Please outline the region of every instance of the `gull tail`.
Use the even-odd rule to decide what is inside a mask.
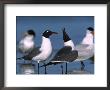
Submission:
[[[91,62],[91,64],[94,64],[94,56],[90,58]]]

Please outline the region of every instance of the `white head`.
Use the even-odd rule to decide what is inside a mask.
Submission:
[[[87,30],[86,34],[91,34],[94,38],[94,29],[92,27],[88,27],[90,28],[87,28]]]
[[[93,44],[94,34],[94,29],[92,27],[88,27],[90,28],[87,28],[86,35],[83,40],[82,43],[83,44],[89,44],[89,45]]]

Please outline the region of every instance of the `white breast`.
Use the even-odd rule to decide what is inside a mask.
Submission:
[[[80,46],[79,44],[79,49],[77,46],[76,50],[78,51],[78,59],[74,60],[77,61],[81,61],[86,60],[93,56],[94,54],[94,49],[93,36],[90,32],[87,32],[87,33],[82,42]]]
[[[78,58],[74,61],[81,61],[86,60],[93,56],[94,54],[94,45],[89,45],[87,48],[83,49],[78,49]]]
[[[42,37],[42,42],[40,50],[42,52],[40,54],[34,57],[34,60],[36,61],[40,60],[38,61],[42,60],[45,60],[51,55],[52,51],[52,47],[51,42],[49,38]]]
[[[70,41],[64,42],[64,46],[71,46],[73,51],[74,49],[74,44],[72,40],[68,40]]]
[[[33,40],[34,39],[29,38],[31,37],[28,37],[24,38],[24,39],[20,41],[19,45],[19,49],[23,52],[26,52],[33,48],[35,44]]]
[[[92,45],[93,43],[93,35],[89,32],[87,32],[87,33],[83,40],[82,39],[82,44],[87,44]]]

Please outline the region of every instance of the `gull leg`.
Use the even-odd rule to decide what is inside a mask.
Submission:
[[[84,64],[82,60],[81,62],[81,70],[84,70],[85,65]]]
[[[38,75],[39,73],[39,61],[38,63]]]
[[[44,62],[45,74],[47,74],[46,64]]]
[[[62,73],[63,75],[63,65],[61,63],[61,67]]]
[[[66,64],[66,70],[65,74],[67,74],[67,61]]]

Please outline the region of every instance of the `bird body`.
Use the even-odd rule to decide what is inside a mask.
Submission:
[[[27,59],[35,61],[38,63],[38,75],[39,73],[39,63],[42,61],[44,61],[51,55],[52,51],[52,47],[51,42],[49,38],[52,34],[59,34],[57,32],[53,32],[49,30],[46,30],[42,35],[42,40],[41,47],[39,48],[35,47],[37,48],[33,48],[33,50],[26,55],[20,58],[17,59],[23,59],[27,60]],[[45,68],[45,74],[46,72],[46,66]],[[29,43],[29,42],[28,41],[28,43]],[[45,63],[44,62],[44,64],[45,64]]]
[[[93,37],[93,33],[91,33],[91,30],[87,30],[86,35],[82,41],[82,43],[78,45],[75,46],[73,42],[70,38],[65,31],[65,29],[64,27],[63,33],[64,47],[59,50],[50,62],[45,65],[42,66],[54,65],[59,64],[65,62],[66,62],[66,74],[67,72],[67,64],[68,62],[77,61],[81,61],[81,65],[82,65],[81,69],[84,69],[84,63],[82,61],[86,60],[94,56],[94,48]],[[91,29],[90,27],[89,29]]]
[[[74,50],[74,44],[70,38],[65,31],[65,27],[63,31],[64,47],[59,50],[50,62],[71,62],[75,60],[76,58],[77,60],[78,54],[77,50]]]
[[[35,32],[32,30],[28,30],[24,35],[24,36],[21,40],[18,45],[18,48],[19,52],[23,53],[21,54],[26,54],[30,52],[35,46],[34,38],[35,36]]]
[[[71,50],[74,50],[74,44],[72,40],[68,40],[70,41],[64,42],[64,46],[69,46],[73,49]]]
[[[77,50],[74,50],[74,44],[70,38],[65,31],[65,29],[64,27],[63,33],[64,47],[63,47],[58,51],[50,62],[46,64],[41,66],[41,67],[50,65],[54,64],[54,65],[65,62],[66,64],[66,74],[67,72],[67,63],[70,62],[74,61],[76,58],[77,60],[78,54]],[[62,70],[63,73],[63,66],[61,66]]]
[[[92,57],[93,57],[94,53],[94,47],[93,38],[94,38],[92,33],[90,32],[92,31],[87,30],[86,33],[86,35],[82,41],[81,44],[75,46],[75,50],[79,51],[78,52],[78,58],[74,61],[83,61],[88,59]]]
[[[52,62],[70,62],[74,61],[77,57],[78,56],[78,52],[75,50],[72,51],[72,47],[68,46],[65,46],[59,50],[51,61]]]
[[[33,37],[31,36],[27,36],[29,37],[26,37],[20,41],[19,46],[18,45],[19,50],[23,53],[29,52],[34,48],[35,44],[33,40]]]
[[[32,51],[22,57],[16,59],[18,59],[31,60],[33,60],[31,59],[37,55],[35,54],[40,54],[42,52],[38,49],[40,49],[40,47],[34,47]]]
[[[45,60],[51,55],[52,51],[52,47],[50,39],[43,36],[42,37],[42,41],[41,48],[39,49],[41,53],[37,54],[36,56],[32,58],[32,60],[37,61],[44,61]]]
[[[80,44],[81,45],[76,45],[75,50],[79,51],[78,52],[78,58],[74,61],[82,61],[86,60],[90,58],[94,55],[94,45]]]
[[[81,45],[82,44],[86,44],[91,45],[93,44],[93,38],[94,38],[92,33],[88,30],[86,31],[86,35],[82,41]]]

